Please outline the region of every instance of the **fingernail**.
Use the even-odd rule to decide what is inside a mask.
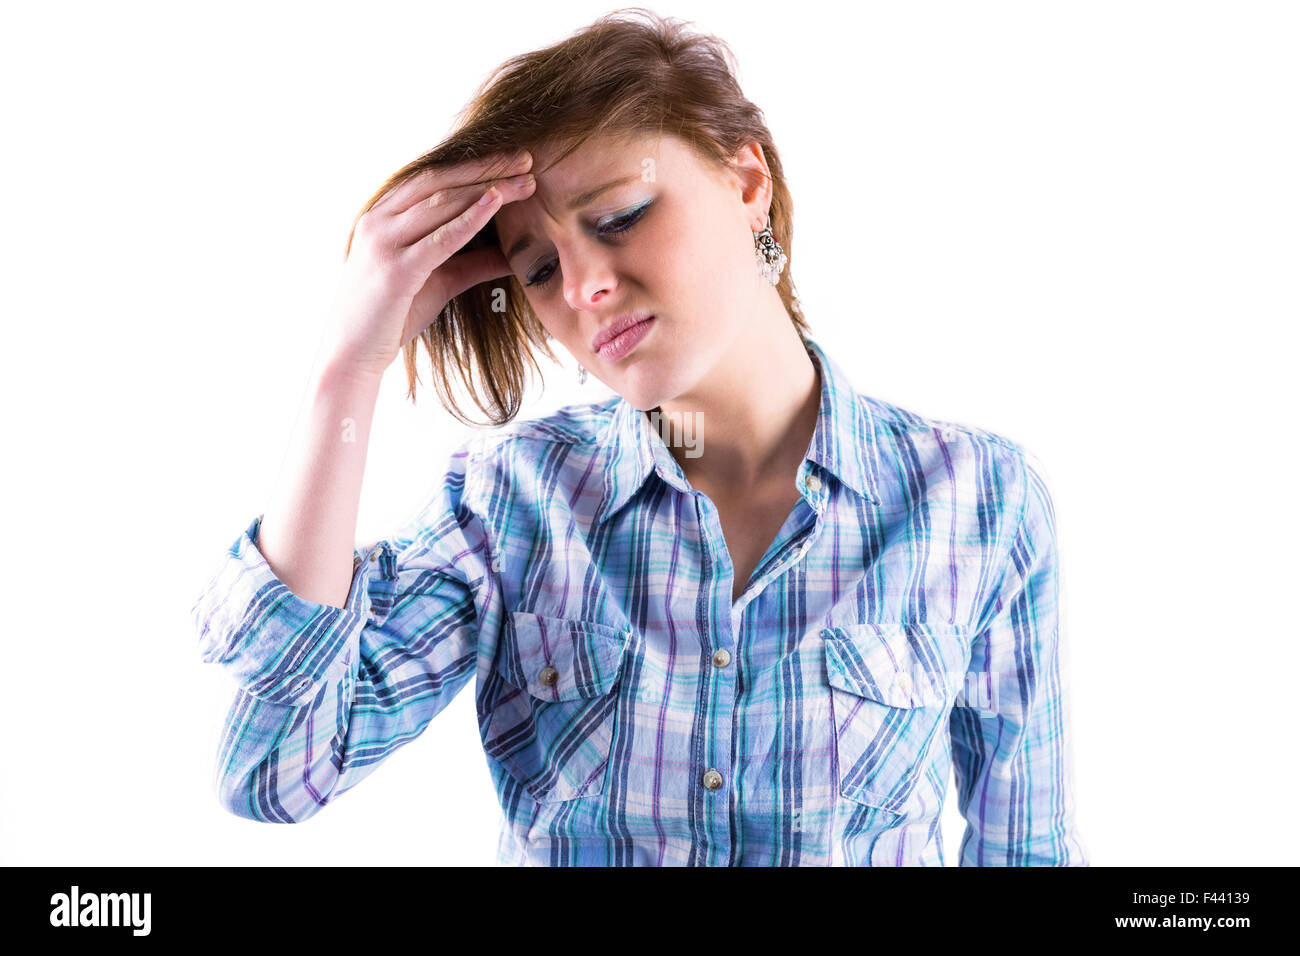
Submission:
[[[510,186],[518,188],[523,188],[531,184],[533,178],[531,173],[511,178],[508,182]]]

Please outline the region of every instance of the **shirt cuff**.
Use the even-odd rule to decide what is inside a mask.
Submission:
[[[383,541],[364,554],[354,550],[353,577],[345,606],[340,608],[301,599],[278,579],[254,542],[263,516],[259,514],[225,554],[223,562],[192,607],[203,661],[222,665],[244,690],[256,698],[272,703],[294,706],[308,703],[325,687],[343,680],[357,656],[360,635],[371,612],[371,583],[383,556],[385,568],[392,560]]]

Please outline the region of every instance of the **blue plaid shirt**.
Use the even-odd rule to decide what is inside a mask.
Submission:
[[[258,516],[234,543],[193,607],[203,660],[222,665],[238,685],[214,766],[221,805],[239,816],[266,822],[300,822],[363,781],[393,750],[414,739],[463,687],[473,682],[482,747],[504,814],[498,862],[525,865],[943,865],[940,808],[954,769],[958,806],[967,823],[959,851],[960,865],[1089,865],[1075,822],[1053,507],[1039,461],[1023,446],[979,428],[930,419],[858,392],[815,341],[804,342],[820,373],[821,405],[813,436],[795,483],[800,498],[734,604],[731,564],[714,503],[693,488],[648,417],[617,396],[477,433],[458,448],[428,501],[390,538],[356,551],[352,587],[343,609],[303,600],[277,579],[257,548]]]

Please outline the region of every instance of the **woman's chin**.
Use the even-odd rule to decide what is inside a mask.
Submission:
[[[685,389],[678,387],[678,382],[665,380],[662,376],[650,374],[648,367],[642,375],[635,370],[626,376],[620,379],[615,389],[629,404],[641,411],[649,411],[656,408],[678,396]]]

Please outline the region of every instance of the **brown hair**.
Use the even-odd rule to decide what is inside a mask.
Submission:
[[[507,59],[478,88],[445,141],[393,174],[358,213],[357,220],[388,192],[424,170],[497,154],[557,146],[556,163],[594,136],[624,136],[651,133],[675,135],[703,159],[734,169],[732,158],[745,143],[758,142],[769,167],[773,189],[770,230],[792,260],[792,205],[778,153],[760,109],[745,98],[735,78],[735,56],[722,39],[685,30],[689,22],[660,16],[644,7],[615,9],[558,44]],[[540,373],[530,345],[558,362],[516,276],[476,285],[451,299],[428,327],[404,347],[410,399],[415,402],[417,341],[423,341],[435,371],[434,384],[442,404],[463,424],[477,425],[461,412],[452,393],[450,372],[455,368],[491,425],[506,424],[518,414],[525,393],[525,359]],[[801,337],[809,335],[787,265],[776,288]],[[464,246],[464,252],[499,244],[494,219]],[[473,371],[478,370],[482,394],[475,388]]]

